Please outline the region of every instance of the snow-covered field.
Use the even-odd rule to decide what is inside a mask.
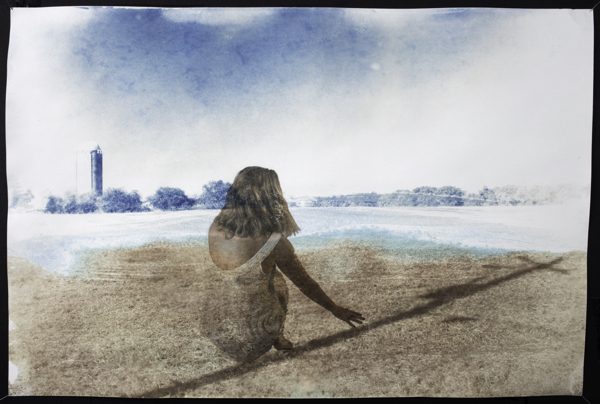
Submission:
[[[419,208],[415,207],[379,208],[358,207],[354,208],[292,208],[292,212],[302,231],[291,239],[298,250],[320,247],[332,241],[348,239],[400,251],[404,249],[416,250],[443,247],[479,254],[484,254],[511,250],[560,252],[574,250],[586,251],[589,214],[589,200],[573,200],[560,205],[528,206],[444,207]],[[175,212],[152,212],[121,214],[55,215],[34,212],[8,211],[8,254],[24,257],[50,271],[68,273],[80,253],[93,249],[97,249],[139,246],[153,241],[193,241],[205,243],[209,226],[218,210],[192,210]]]

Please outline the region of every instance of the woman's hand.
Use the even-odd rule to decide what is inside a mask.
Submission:
[[[353,323],[361,324],[365,319],[360,313],[338,306],[326,295],[317,282],[310,277],[294,252],[293,247],[287,238],[283,237],[276,246],[273,252],[277,266],[307,297],[331,312],[334,316],[347,323],[352,327],[356,327]]]
[[[366,319],[359,313],[336,305],[331,311],[332,314],[339,319],[346,322],[351,326],[355,328],[356,326],[352,323],[354,322],[358,324],[362,324],[362,322]]]

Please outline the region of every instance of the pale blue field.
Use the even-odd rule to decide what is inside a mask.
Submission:
[[[322,247],[341,241],[349,241],[386,249],[406,258],[434,258],[456,254],[488,255],[510,251],[542,251],[561,252],[574,250],[585,251],[587,247],[589,204],[588,200],[574,200],[567,204],[538,206],[440,207],[420,208],[412,207],[378,208],[359,207],[353,208],[293,208],[292,212],[302,231],[290,239],[298,251]],[[158,241],[206,243],[207,230],[218,210],[190,210],[192,211],[115,214],[53,215],[36,212],[8,212],[8,255],[24,257],[50,271],[68,274],[81,253],[94,249],[132,247]]]

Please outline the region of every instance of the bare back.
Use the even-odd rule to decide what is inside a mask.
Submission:
[[[237,268],[246,262],[256,254],[268,239],[268,236],[250,237],[244,237],[234,236],[228,239],[225,232],[219,229],[217,225],[213,222],[209,230],[208,239],[210,256],[216,266],[223,270],[231,270]],[[269,256],[263,263],[263,269],[272,267],[273,263]]]
[[[283,278],[276,269],[277,268],[298,287],[303,294],[327,310],[332,312],[335,316],[353,326],[352,321],[361,324],[364,319],[361,314],[339,306],[333,302],[321,288],[317,282],[311,278],[296,255],[293,246],[285,236],[280,238],[277,244],[266,258],[262,260],[262,268],[265,273],[274,275],[269,279],[276,281],[281,286],[272,288],[276,291],[280,289],[286,291],[278,294],[284,297],[280,300],[285,302],[284,306],[287,306],[287,290]],[[239,237],[235,236],[228,239],[224,231],[220,230],[214,221],[209,230],[209,253],[215,265],[222,270],[233,270],[244,264],[254,256],[265,244],[270,237],[265,236],[257,237]]]

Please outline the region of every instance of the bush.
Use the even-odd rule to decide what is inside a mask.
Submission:
[[[135,192],[128,193],[120,189],[108,189],[102,197],[101,204],[104,211],[109,213],[126,212],[138,212],[142,211],[142,202],[138,193],[134,191]]]
[[[45,207],[44,212],[49,213],[55,214],[58,213],[64,213],[64,202],[61,198],[53,196],[50,196],[47,202]]]
[[[96,198],[92,195],[84,195],[78,199],[74,196],[69,197],[67,202],[64,207],[65,213],[73,214],[88,213],[92,213],[98,210],[97,202]]]
[[[79,200],[77,208],[77,213],[92,213],[97,211],[98,209],[98,202],[94,196],[84,196]]]
[[[489,188],[485,185],[482,190],[479,192],[479,196],[481,200],[483,205],[497,205],[499,204],[494,190]]]
[[[78,213],[78,204],[76,199],[74,196],[70,196],[64,206],[64,212],[67,213],[71,214]]]
[[[160,187],[153,196],[149,198],[151,205],[155,208],[163,210],[178,210],[191,208],[194,204],[194,200],[186,196],[183,190],[178,188]]]
[[[426,186],[421,186],[413,189],[413,196],[412,194],[413,202],[413,206],[438,206],[442,203],[436,187]]]
[[[452,186],[444,186],[438,189],[441,200],[441,204],[447,206],[464,206],[464,199],[465,193],[462,189]]]
[[[219,209],[223,208],[226,200],[226,196],[231,184],[223,182],[221,179],[217,181],[211,181],[203,186],[203,192],[198,199],[198,204],[208,209]]]

